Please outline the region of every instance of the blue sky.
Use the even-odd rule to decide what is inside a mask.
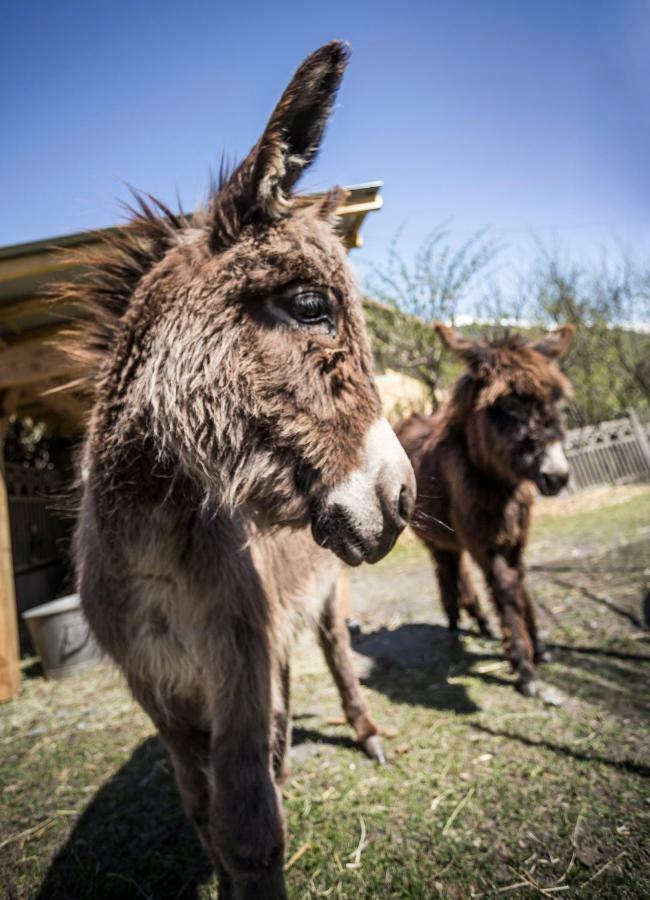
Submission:
[[[385,210],[368,218],[364,232],[366,247],[352,257],[361,266],[380,262],[393,235],[403,225],[403,251],[408,254],[435,224],[448,219],[459,240],[480,226],[491,226],[513,263],[524,257],[533,231],[546,243],[554,240],[577,255],[588,254],[601,242],[622,241],[634,254],[646,253],[650,230],[650,4],[645,0],[455,0],[419,2],[223,3],[188,0],[184,2],[19,2],[5,7],[0,35],[0,123],[0,246],[114,223],[119,217],[116,199],[125,196],[124,181],[174,203],[177,190],[186,209],[203,199],[210,167],[216,170],[221,153],[238,158],[251,147],[292,71],[307,53],[332,37],[349,39],[354,53],[319,160],[301,186],[316,189],[377,179],[384,180]]]

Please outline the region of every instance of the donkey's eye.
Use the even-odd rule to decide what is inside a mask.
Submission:
[[[517,399],[513,397],[507,397],[490,406],[490,414],[492,419],[498,427],[505,428],[524,424],[528,418],[528,413],[525,406]]]
[[[275,320],[296,330],[303,331],[308,330],[332,336],[336,335],[338,303],[334,294],[317,285],[294,285],[286,288],[278,294],[267,298],[265,306],[267,311]]]
[[[327,297],[315,291],[309,291],[296,294],[292,299],[290,305],[290,311],[292,315],[297,321],[309,324],[319,322],[330,321],[331,317],[331,305]]]

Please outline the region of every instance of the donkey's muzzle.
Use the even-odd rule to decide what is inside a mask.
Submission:
[[[367,435],[362,464],[326,495],[312,523],[312,533],[318,544],[331,550],[348,564],[354,566],[364,562],[375,563],[388,553],[413,514],[416,495],[415,477],[410,462],[387,421],[383,419],[374,424]]]
[[[560,440],[549,443],[541,460],[539,469],[533,479],[542,494],[548,496],[556,495],[569,481],[569,464]]]
[[[556,475],[558,474],[539,473],[535,479],[536,484],[541,493],[546,496],[553,496],[559,493],[568,482],[569,478],[568,473]]]
[[[312,535],[319,545],[329,549],[350,566],[357,566],[364,562],[375,563],[385,556],[393,547],[397,539],[407,522],[401,515],[387,515],[383,521],[381,530],[378,534],[374,531],[369,534],[355,521],[351,519],[347,511],[338,505],[320,514],[312,525]]]

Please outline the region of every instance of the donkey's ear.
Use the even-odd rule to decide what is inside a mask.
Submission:
[[[213,235],[211,243],[215,249],[231,242],[241,227],[251,221],[270,222],[283,216],[289,208],[291,191],[304,170],[316,156],[349,56],[348,44],[334,40],[311,54],[302,64],[285,90],[258,142],[213,200],[211,210]]]
[[[464,337],[455,329],[440,322],[436,322],[434,326],[444,345],[471,366],[475,366],[485,361],[488,351],[484,344]]]
[[[258,144],[254,175],[256,181],[257,199],[261,207],[266,207],[270,217],[274,218],[285,211],[289,194],[305,168],[312,162],[320,146],[326,123],[330,115],[349,57],[349,45],[339,41],[332,41],[313,53],[302,63],[280,99]]]
[[[575,331],[575,325],[566,323],[555,330],[548,333],[542,338],[536,341],[532,341],[531,345],[535,350],[552,359],[558,358],[565,354],[571,344]]]

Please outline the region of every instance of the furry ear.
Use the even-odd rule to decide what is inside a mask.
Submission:
[[[460,357],[469,365],[473,367],[485,362],[490,350],[482,343],[464,337],[455,329],[440,322],[436,322],[434,327],[446,347]]]
[[[547,357],[553,359],[558,358],[565,354],[571,344],[575,331],[575,326],[572,324],[565,324],[548,333],[542,338],[536,341],[530,342],[530,346]]]
[[[290,194],[303,171],[315,159],[349,56],[348,44],[334,40],[311,54],[302,64],[285,90],[258,142],[213,199],[210,211],[212,249],[218,250],[232,242],[242,227],[250,222],[272,222],[286,214],[290,206]]]

